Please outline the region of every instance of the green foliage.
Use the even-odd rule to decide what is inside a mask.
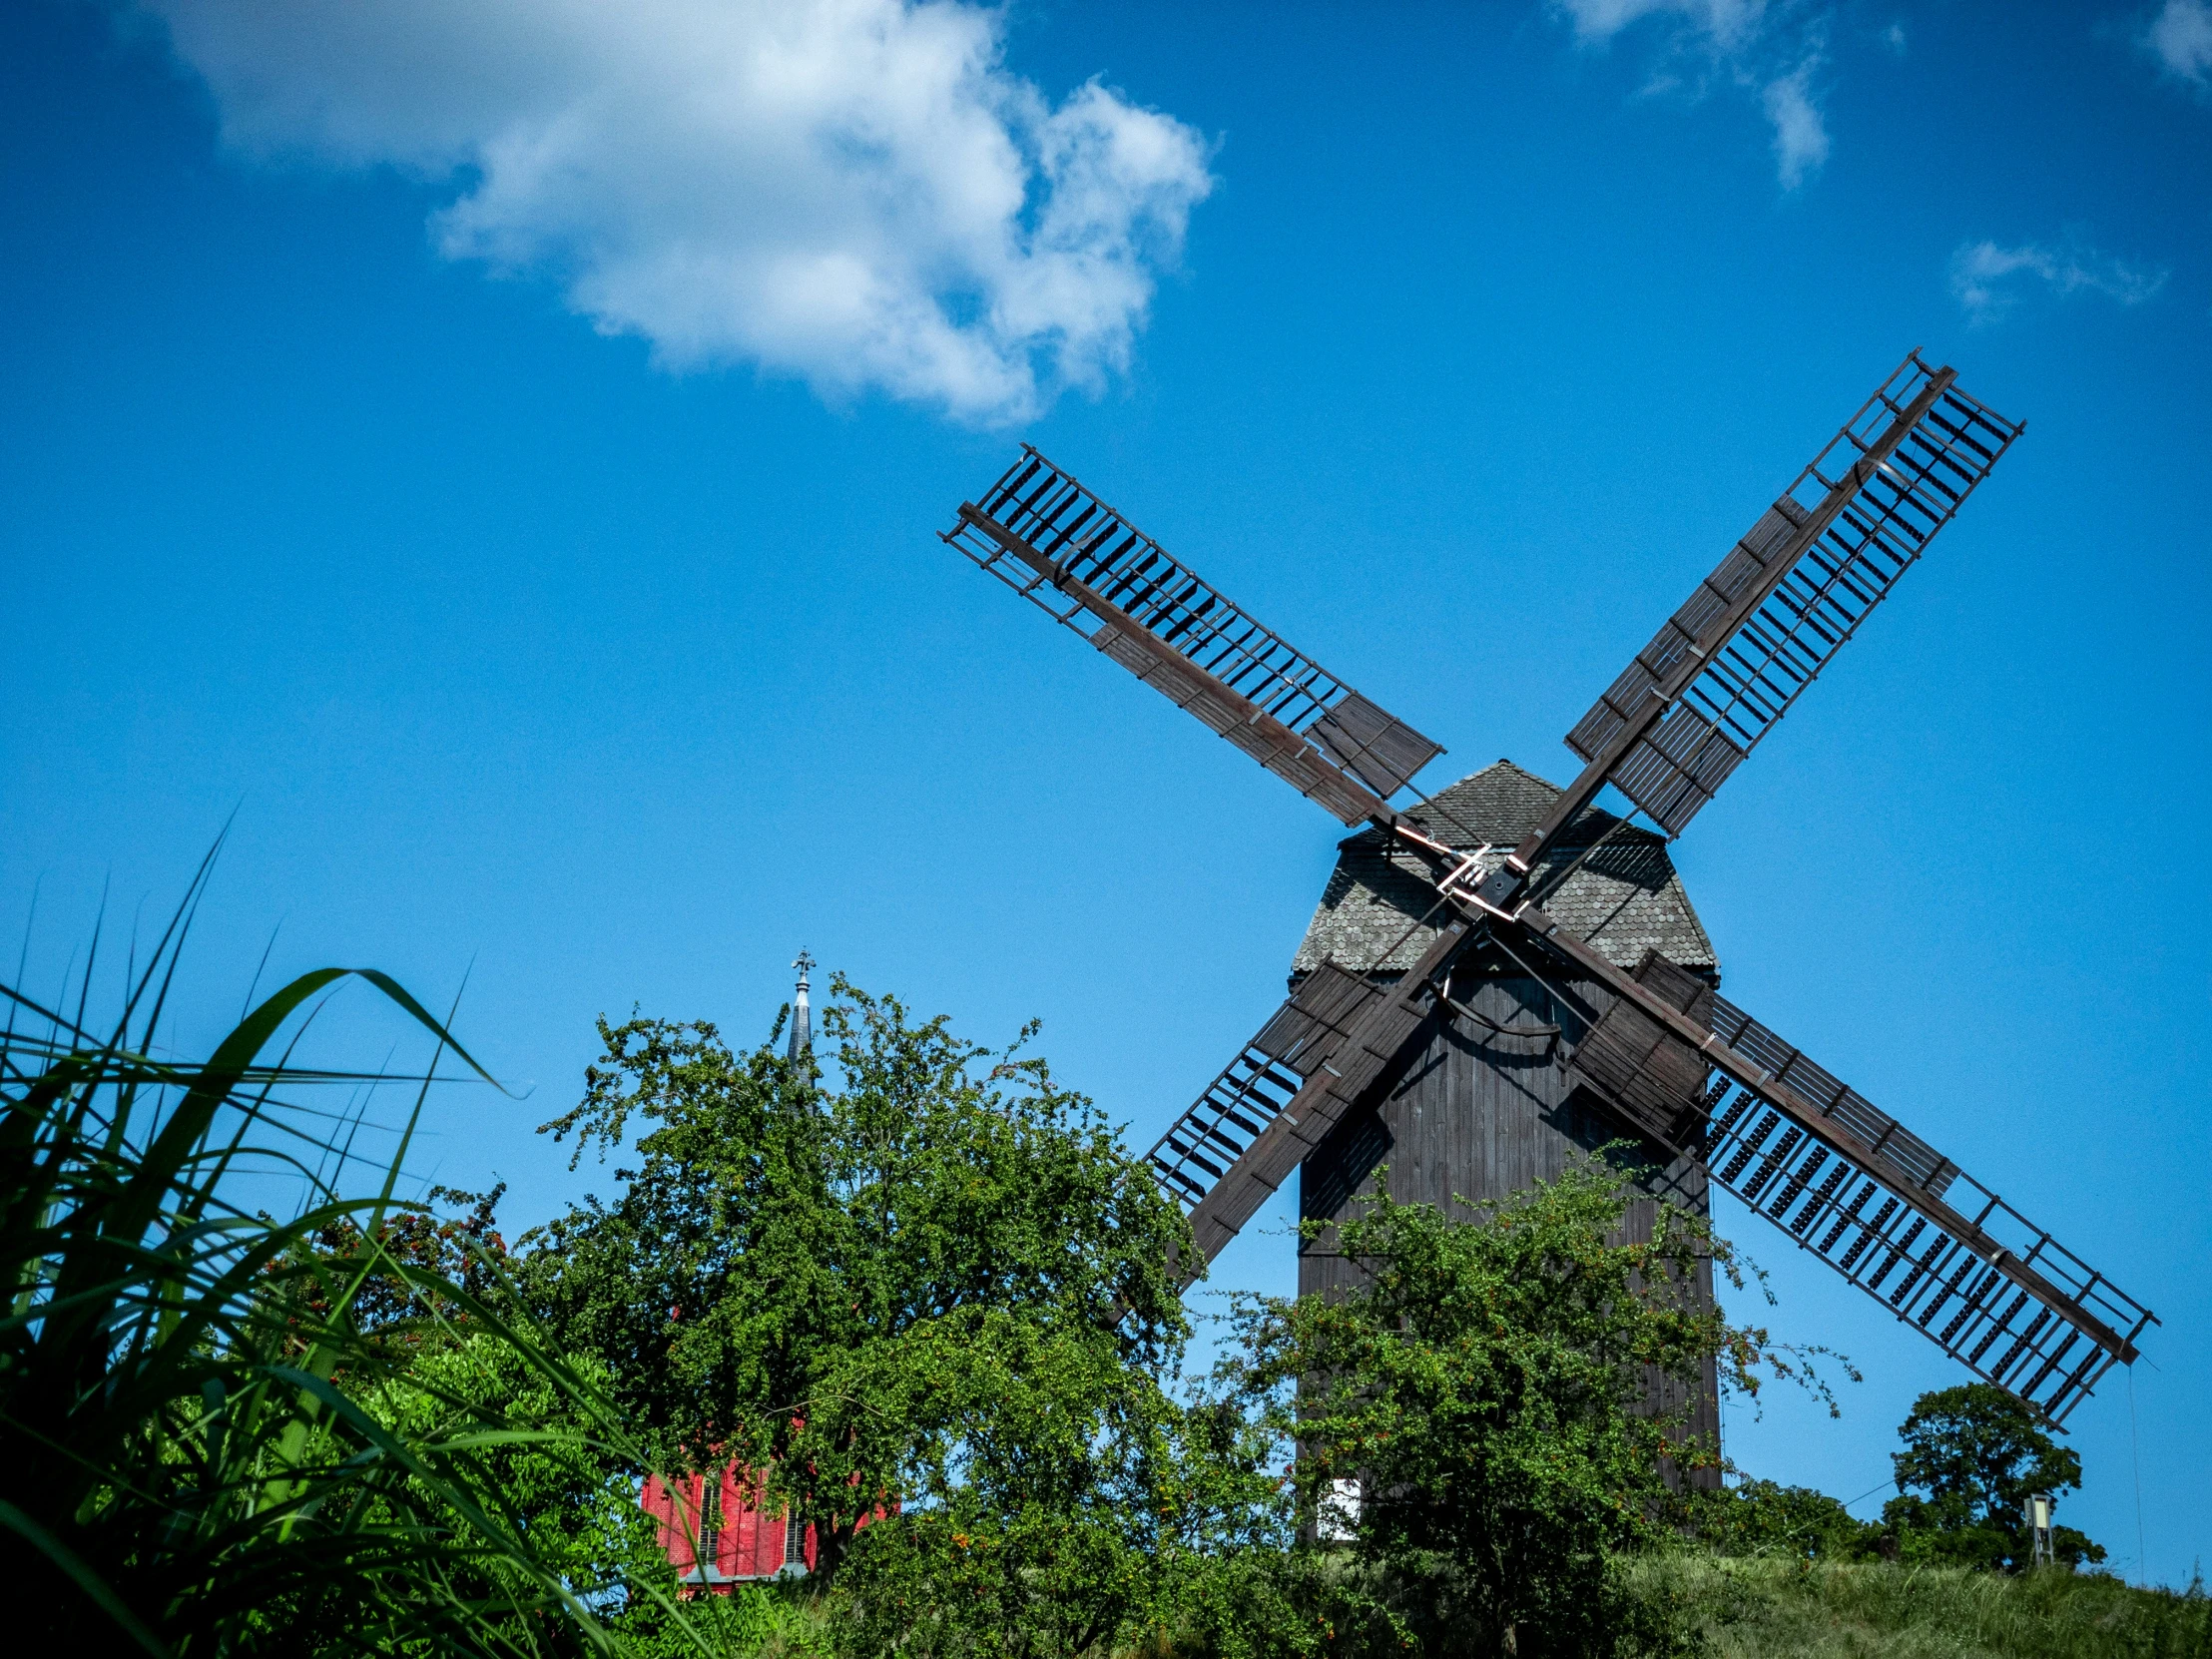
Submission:
[[[903,1384],[873,1397],[904,1403],[916,1449],[900,1485],[904,1507],[860,1533],[837,1602],[840,1647],[849,1652],[1068,1654],[1111,1651],[1138,1631],[1167,1629],[1249,1581],[1249,1564],[1283,1559],[1290,1539],[1278,1481],[1263,1466],[1272,1444],[1232,1411],[1174,1401],[1151,1374],[1017,1317],[997,1313],[949,1323],[926,1342],[890,1346]]]
[[[591,1412],[513,1345],[486,1332],[423,1348],[375,1398],[379,1416],[398,1436],[416,1439],[475,1436],[476,1475],[521,1520],[538,1562],[623,1636],[669,1631],[676,1651],[685,1651],[695,1637],[670,1615],[680,1590],[675,1569],[659,1545],[655,1523],[638,1502],[640,1471],[632,1458],[603,1440]],[[606,1378],[597,1363],[587,1358],[572,1362],[573,1373],[589,1387],[604,1388]]]
[[[1887,1502],[1882,1520],[1901,1558],[1910,1562],[2018,1572],[2030,1563],[2030,1540],[2023,1509],[2030,1493],[2077,1490],[2082,1475],[2079,1453],[2059,1445],[2042,1427],[2033,1410],[2017,1397],[1989,1384],[1971,1383],[1924,1393],[1916,1402],[1900,1430],[1905,1449],[1893,1455],[1900,1496]],[[2052,1527],[2055,1560],[2067,1566],[2104,1561],[2107,1552],[2075,1528]]]
[[[639,1019],[611,1028],[583,1104],[547,1129],[618,1147],[633,1119],[649,1125],[619,1197],[580,1208],[529,1239],[520,1274],[528,1297],[572,1347],[599,1357],[670,1467],[737,1461],[766,1475],[762,1500],[817,1527],[819,1585],[834,1598],[836,1640],[853,1651],[1068,1653],[1099,1651],[1158,1619],[1202,1541],[1236,1528],[1258,1453],[1224,1462],[1214,1419],[1188,1414],[1165,1388],[1189,1326],[1167,1264],[1191,1245],[1182,1215],[1088,1101],[1059,1087],[1042,1060],[990,1053],[838,979],[822,1025],[840,1087],[763,1047],[739,1057],[708,1026]]]
[[[1178,1410],[1152,1379],[1091,1336],[1005,1310],[970,1309],[930,1321],[880,1345],[841,1375],[846,1390],[809,1424],[809,1434],[836,1445],[896,1439],[882,1448],[901,1507],[858,1534],[848,1566],[841,1636],[849,1651],[1082,1653],[1155,1615],[1169,1584],[1159,1564],[1173,1549],[1179,1490]]]
[[[1396,1646],[1386,1620],[1376,1617],[1358,1566],[1342,1553],[1294,1546],[1288,1541],[1212,1551],[1200,1555],[1181,1583],[1171,1619],[1150,1631],[1137,1652],[1179,1659],[1318,1659],[1321,1655]],[[1287,1520],[1287,1504],[1275,1511]]]
[[[1686,1612],[1689,1634],[1712,1659],[2212,1659],[2212,1605],[2198,1583],[2182,1593],[2136,1589],[2102,1573],[2039,1571],[2019,1576],[1884,1562],[1793,1561],[1785,1557],[1729,1558],[1693,1550],[1672,1550],[1636,1556],[1625,1563],[1626,1588],[1640,1599]]]
[[[357,1283],[336,1288],[350,1296],[346,1311],[349,1322],[368,1338],[401,1349],[464,1340],[472,1322],[469,1306],[503,1298],[508,1256],[495,1214],[506,1187],[502,1184],[486,1194],[435,1186],[428,1189],[426,1204],[385,1208],[372,1223],[372,1236],[349,1211],[332,1215],[295,1249],[298,1257],[356,1260],[377,1264]],[[310,1275],[302,1279],[301,1292],[308,1318],[327,1323],[337,1311]],[[466,1294],[461,1302],[441,1296],[436,1288],[450,1282]],[[415,1270],[412,1280],[384,1270],[386,1262]],[[457,1215],[437,1207],[464,1206]]]
[[[328,1118],[289,1100],[295,1087],[384,1080],[301,1070],[264,1055],[344,969],[304,974],[254,1007],[203,1063],[165,1058],[155,1036],[190,899],[104,1035],[0,986],[13,1011],[0,1045],[0,1269],[9,1302],[0,1326],[0,1561],[17,1639],[39,1650],[238,1653],[606,1651],[611,1639],[562,1578],[563,1567],[493,1475],[491,1459],[574,1442],[575,1434],[462,1407],[412,1413],[394,1405],[405,1359],[412,1344],[372,1339],[355,1312],[367,1285],[393,1292],[385,1336],[402,1337],[407,1307],[465,1314],[478,1340],[580,1416],[607,1420],[594,1389],[467,1288],[386,1250],[397,1161],[375,1195],[350,1200],[308,1174],[302,1159],[329,1156]],[[231,1196],[239,1179],[260,1169],[308,1179],[309,1205],[285,1223],[243,1209]],[[383,974],[360,977],[449,1050],[445,1029]]]
[[[1844,1560],[1861,1558],[1874,1552],[1881,1527],[1854,1519],[1837,1498],[1815,1489],[1748,1477],[1734,1486],[1695,1494],[1686,1505],[1686,1519],[1695,1536],[1708,1547],[1727,1555],[1771,1555],[1801,1559]]]
[[[1795,1363],[1770,1351],[1763,1331],[1733,1329],[1697,1290],[1704,1261],[1734,1271],[1727,1247],[1694,1215],[1663,1205],[1648,1242],[1616,1243],[1630,1197],[1617,1173],[1592,1163],[1460,1223],[1384,1197],[1337,1232],[1341,1250],[1365,1269],[1366,1281],[1336,1299],[1244,1299],[1235,1318],[1242,1351],[1223,1375],[1300,1453],[1294,1472],[1299,1519],[1314,1525],[1337,1481],[1357,1481],[1362,1491],[1351,1570],[1340,1576],[1324,1618],[1344,1628],[1331,1645],[1352,1649],[1383,1635],[1433,1653],[1593,1654],[1667,1640],[1621,1590],[1616,1555],[1651,1541],[1672,1501],[1661,1463],[1696,1466],[1715,1454],[1688,1436],[1689,1399],[1708,1363],[1717,1359],[1737,1387],[1756,1388],[1755,1366],[1797,1376]],[[1673,1382],[1679,1409],[1649,1408],[1653,1381]]]
[[[831,1651],[829,1619],[820,1604],[795,1585],[741,1584],[726,1592],[684,1602],[681,1623],[660,1609],[641,1609],[613,1620],[626,1659],[687,1659],[703,1651],[730,1659],[825,1659]]]

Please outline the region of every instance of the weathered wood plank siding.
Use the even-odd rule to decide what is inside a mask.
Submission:
[[[1588,1026],[1574,1006],[1479,944],[1453,972],[1452,995],[1481,1018],[1438,1020],[1407,1066],[1380,1081],[1375,1102],[1342,1125],[1302,1168],[1301,1217],[1335,1224],[1358,1212],[1360,1198],[1374,1195],[1385,1169],[1390,1197],[1471,1217],[1459,1200],[1492,1201],[1558,1176],[1573,1158],[1622,1139],[1622,1131],[1571,1078],[1564,1063]],[[1646,1146],[1640,1154],[1654,1167],[1640,1185],[1705,1215],[1710,1212],[1703,1168]],[[1336,1252],[1333,1233],[1300,1245],[1300,1294],[1330,1293],[1350,1284],[1358,1269]],[[1718,1444],[1717,1380],[1709,1367],[1692,1415],[1692,1431]],[[1623,1241],[1649,1239],[1656,1215],[1656,1197],[1635,1203],[1624,1220]],[[1594,986],[1569,981],[1561,985],[1599,1015],[1611,1000]],[[1654,1382],[1653,1405],[1678,1404],[1679,1387]],[[1702,1276],[1701,1293],[1709,1302],[1713,1292],[1709,1265]],[[1719,1484],[1701,1472],[1698,1484]]]

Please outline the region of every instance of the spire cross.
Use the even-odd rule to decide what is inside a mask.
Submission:
[[[803,1055],[811,1054],[812,1034],[809,975],[816,961],[804,949],[793,964],[799,975],[792,1010],[792,1020],[787,1056],[796,1063]]]

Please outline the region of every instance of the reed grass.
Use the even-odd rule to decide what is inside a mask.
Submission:
[[[0,1574],[17,1651],[199,1654],[615,1652],[616,1638],[542,1553],[489,1467],[504,1450],[623,1442],[623,1426],[603,1395],[491,1299],[383,1248],[406,1150],[441,1066],[490,1080],[441,1022],[384,973],[330,968],[301,975],[257,1002],[203,1060],[170,1058],[156,1043],[213,852],[144,964],[126,974],[120,1010],[96,1031],[88,1022],[90,960],[72,1013],[0,984]],[[436,1396],[436,1382],[403,1375],[409,1350],[365,1332],[356,1306],[368,1286],[397,1287],[432,1319],[465,1319],[472,1340],[496,1342],[568,1402],[581,1429],[513,1424],[477,1400]],[[364,985],[428,1040],[433,1061],[415,1076],[313,1069],[295,1061],[298,1035],[328,992],[348,981]],[[346,1191],[359,1110],[321,1105],[329,1091],[412,1084],[397,1152],[363,1191]],[[307,1196],[283,1221],[248,1204],[276,1174]],[[332,1229],[358,1243],[332,1254]],[[671,1603],[669,1629],[691,1628]]]

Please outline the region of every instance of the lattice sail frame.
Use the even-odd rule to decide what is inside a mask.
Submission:
[[[1711,1178],[1984,1381],[2007,1388],[2059,1424],[2113,1364],[2133,1358],[2136,1340],[2155,1317],[1997,1196],[1733,1004],[1714,998],[1714,1034],[1823,1110],[1875,1156],[1853,1158],[1771,1102],[1768,1087],[1716,1074],[1706,1098],[1705,1154]],[[2040,1278],[2119,1343],[2111,1348],[2063,1306],[2037,1294],[2005,1267]],[[1941,1214],[1922,1194],[1941,1199]]]
[[[1021,457],[974,503],[962,503],[957,523],[942,538],[1350,826],[1388,814],[1387,799],[1442,750],[1264,626],[1034,448],[1024,443]]]
[[[1430,1014],[1440,989],[1432,976],[1468,933],[1465,920],[1448,918],[1415,968],[1393,987],[1328,963],[1308,977],[1146,1155],[1147,1161],[1186,1208],[1200,1262],[1188,1265],[1187,1279],[1220,1250],[1358,1103]]]
[[[1958,389],[1950,370],[1933,368],[1915,351],[1904,361],[1695,591],[1564,740],[1577,757],[1593,765],[1660,703],[1666,710],[1615,757],[1605,778],[1674,835],[1688,824],[1887,595],[2022,429]]]
[[[1569,1062],[1574,1072],[1630,1126],[1670,1149],[1700,1156],[1711,1179],[1983,1379],[2007,1387],[2058,1423],[2116,1360],[2133,1358],[2135,1340],[2153,1317],[1936,1149],[1695,976],[1652,952],[1638,965],[1633,978],[1712,1035],[1713,1042],[1697,1047],[1628,1000],[1617,1001],[1584,1037]]]

